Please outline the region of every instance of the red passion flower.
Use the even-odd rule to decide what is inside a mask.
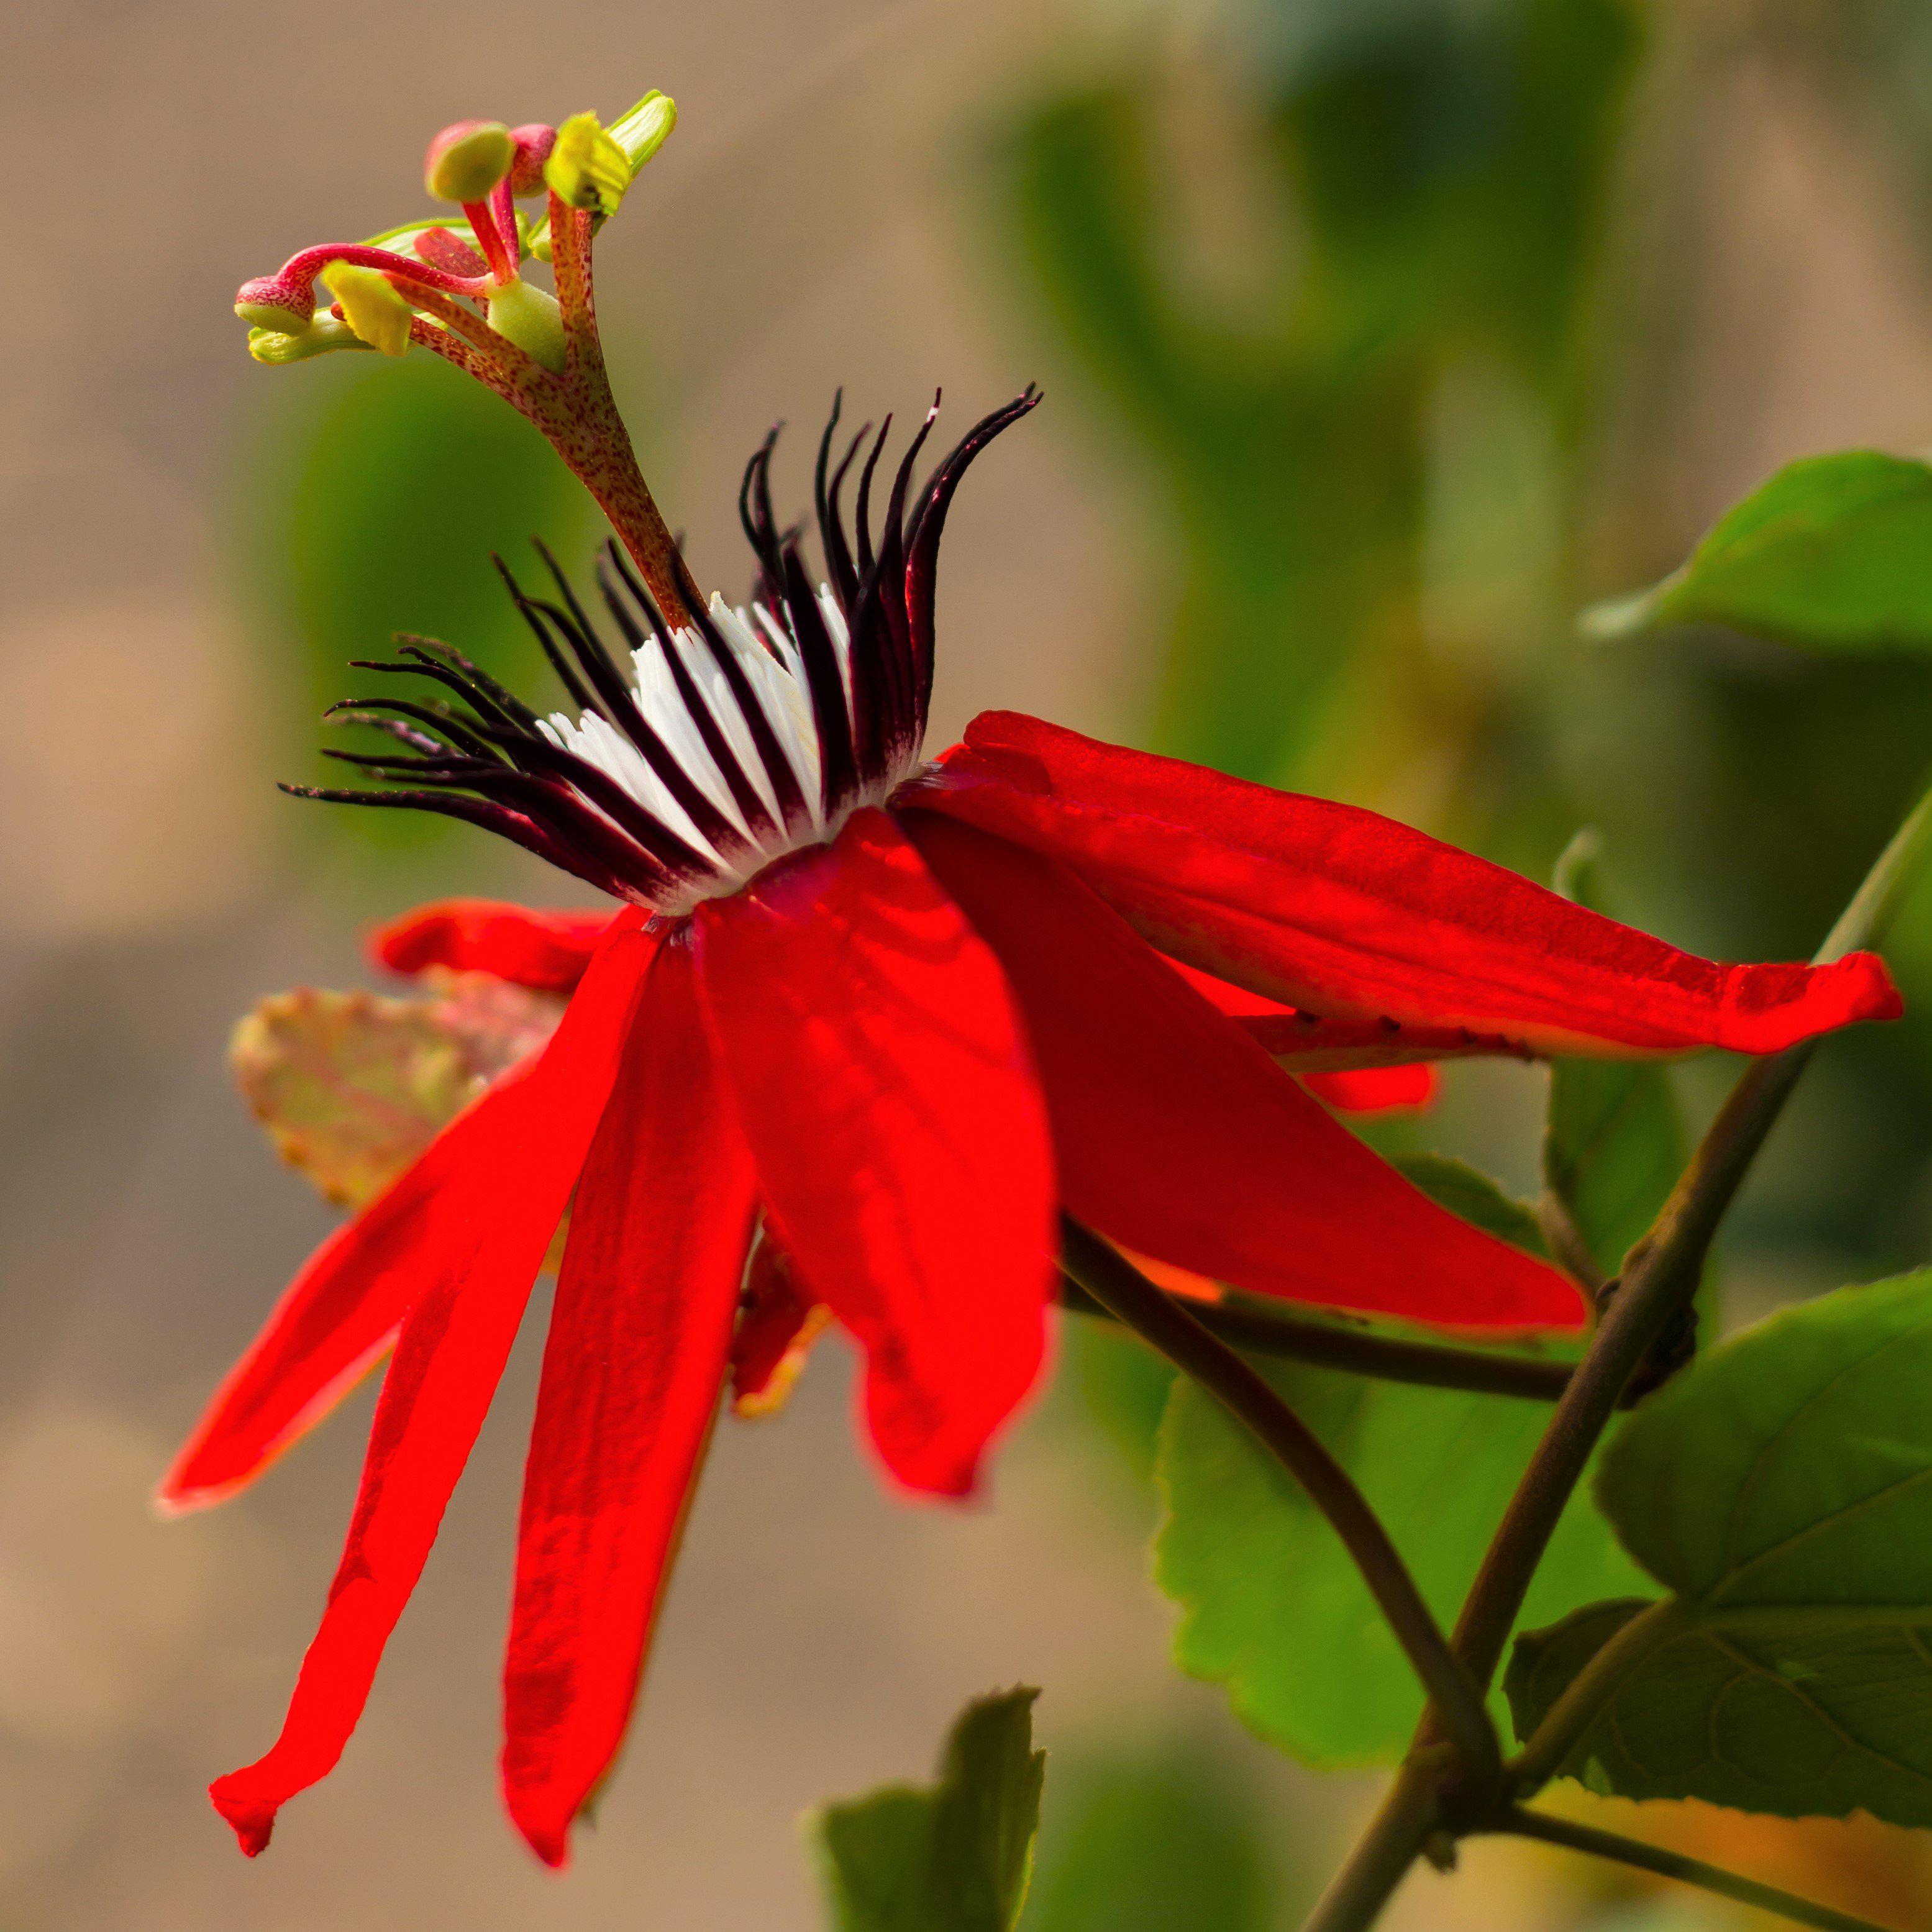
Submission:
[[[1063,1211],[1135,1251],[1255,1294],[1492,1331],[1576,1324],[1584,1310],[1565,1277],[1437,1208],[1338,1123],[1288,1072],[1387,1069],[1464,1053],[1670,1054],[1712,1046],[1760,1054],[1899,1006],[1879,960],[1734,967],[1696,958],[1372,812],[1272,790],[1005,712],[976,718],[959,746],[927,759],[937,564],[950,502],[968,465],[1038,400],[1031,391],[985,418],[916,484],[929,414],[872,510],[885,431],[820,442],[814,490],[823,582],[771,508],[769,438],[748,469],[740,506],[759,574],[742,608],[700,595],[596,400],[602,380],[588,310],[588,236],[606,208],[557,159],[585,147],[524,128],[490,146],[469,126],[431,150],[501,268],[524,232],[498,206],[547,179],[564,344],[546,362],[490,330],[401,256],[350,251],[406,308],[406,338],[472,368],[547,424],[617,524],[591,605],[553,566],[550,596],[512,589],[568,699],[544,716],[454,651],[418,640],[378,670],[430,680],[442,696],[357,700],[344,714],[395,742],[349,758],[378,784],[306,796],[453,814],[508,838],[616,902],[593,916],[462,904],[430,910],[385,936],[390,964],[478,968],[570,995],[548,1045],[486,1089],[395,1181],[313,1256],[218,1395],[163,1487],[174,1508],[214,1502],[244,1484],[388,1354],[346,1550],[275,1745],[211,1791],[249,1852],[266,1844],[279,1807],[337,1762],[492,1398],[548,1245],[570,1209],[529,1456],[505,1678],[504,1790],[518,1828],[551,1864],[620,1747],[681,1522],[728,1378],[754,1394],[821,1309],[863,1353],[863,1425],[885,1468],[908,1490],[960,1497],[1042,1370]],[[300,320],[322,249],[273,277],[281,320]],[[335,322],[380,334],[365,287]]]

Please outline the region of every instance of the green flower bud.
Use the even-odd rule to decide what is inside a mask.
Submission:
[[[559,304],[551,295],[518,278],[496,287],[487,304],[487,318],[492,328],[553,373],[562,374],[566,362],[566,339]]]
[[[332,315],[319,315],[304,329],[288,333],[259,327],[251,328],[248,339],[248,352],[256,361],[272,366],[292,363],[337,350],[368,350],[371,346],[361,340],[348,326]]]
[[[594,115],[586,112],[571,117],[558,128],[556,140],[544,170],[548,186],[567,205],[606,218],[616,210],[633,176],[634,170],[628,154],[602,127]]]
[[[653,157],[675,128],[678,113],[674,100],[657,89],[651,91],[610,127],[610,135],[625,152],[631,164],[633,176]]]
[[[337,263],[327,270],[326,280],[350,328],[361,340],[387,356],[401,357],[408,346],[412,311],[410,304],[380,270]]]
[[[516,158],[515,144],[508,128],[500,122],[470,121],[452,124],[440,132],[430,143],[425,160],[425,184],[429,193],[437,199],[464,203],[481,202],[510,172]]]

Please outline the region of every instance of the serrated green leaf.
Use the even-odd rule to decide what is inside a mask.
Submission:
[[[1932,1654],[1926,1647],[1932,1630],[1852,1617],[1727,1627],[1721,1620],[1671,1630],[1631,1668],[1566,1762],[1564,1771],[1599,1794],[1641,1799],[1688,1798],[1784,1816],[1844,1816],[1862,1809],[1897,1823],[1932,1826]],[[1505,1683],[1516,1729],[1526,1736],[1595,1652],[1646,1605],[1627,1601],[1592,1606],[1552,1628],[1520,1638]]]
[[[1534,1212],[1528,1205],[1505,1194],[1496,1182],[1466,1162],[1432,1152],[1395,1156],[1391,1163],[1424,1193],[1451,1213],[1505,1241],[1546,1259],[1548,1251]]]
[[[951,1731],[934,1786],[888,1786],[862,1798],[825,1807],[812,1820],[823,1875],[838,1932],[1012,1932],[1024,1904],[1037,1832],[1046,1754],[1032,1748],[1030,1712],[1038,1690],[1023,1687],[970,1702]]]
[[[1156,1581],[1183,1610],[1175,1640],[1176,1661],[1190,1674],[1225,1684],[1238,1714],[1258,1735],[1309,1763],[1330,1766],[1392,1761],[1406,1744],[1423,1704],[1412,1672],[1333,1530],[1286,1472],[1198,1387],[1178,1382],[1163,1426],[1157,1475],[1166,1510],[1155,1547]],[[1542,1405],[1454,1390],[1395,1386],[1300,1366],[1268,1365],[1262,1372],[1347,1467],[1382,1518],[1438,1618],[1452,1620],[1486,1543],[1548,1418]],[[1531,1594],[1528,1616],[1544,1619],[1588,1598],[1630,1588],[1636,1575],[1585,1497],[1567,1511]]]
[[[1622,637],[1676,622],[1720,624],[1807,649],[1835,652],[1932,649],[1932,467],[1919,460],[1862,449],[1808,459],[1790,465],[1722,518],[1678,571],[1646,592],[1597,607],[1585,616],[1586,628],[1601,637]]]
[[[1670,1613],[1650,1620],[1654,1636],[1606,1672],[1602,1701],[1562,1768],[1597,1787],[1634,1797],[1690,1796],[1788,1816],[1864,1810],[1897,1823],[1932,1826],[1932,1270],[1870,1287],[1846,1289],[1778,1314],[1712,1352],[1646,1403],[1619,1430],[1600,1466],[1598,1496],[1630,1552],[1674,1594]],[[1625,1604],[1603,1604],[1520,1642],[1509,1678],[1519,1732],[1534,1727],[1565,1686],[1632,1613]]]
[[[1667,1070],[1654,1061],[1558,1059],[1551,1064],[1550,1096],[1542,1156],[1545,1184],[1568,1212],[1586,1248],[1605,1276],[1616,1275],[1629,1249],[1647,1232],[1689,1158],[1688,1139]],[[1606,911],[1596,836],[1580,832],[1558,862],[1555,884],[1565,896],[1594,911]]]

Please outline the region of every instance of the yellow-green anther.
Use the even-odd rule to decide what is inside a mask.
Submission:
[[[548,264],[554,259],[549,220],[546,217],[529,230],[526,240],[527,254],[534,259]]]
[[[566,338],[559,305],[554,296],[519,278],[496,287],[487,303],[487,318],[492,328],[553,373],[562,374],[566,363]]]
[[[305,328],[308,319],[296,310],[271,302],[238,301],[234,304],[234,313],[255,332],[298,334]]]
[[[482,202],[511,170],[515,158],[515,146],[508,127],[500,122],[472,121],[457,123],[442,130],[430,142],[425,160],[425,184],[430,194],[439,199],[462,203]]]
[[[292,363],[337,350],[368,350],[371,346],[361,340],[346,324],[330,314],[317,316],[306,328],[291,333],[256,327],[250,328],[248,345],[250,355],[259,362],[272,366]]]
[[[335,263],[326,271],[326,280],[349,326],[360,339],[387,356],[401,357],[408,346],[412,312],[410,304],[380,270]]]
[[[607,218],[616,210],[635,172],[627,152],[600,124],[593,113],[574,115],[559,126],[556,144],[545,166],[545,178],[550,189],[568,206]]]
[[[631,164],[633,176],[655,155],[675,128],[678,113],[674,99],[653,89],[616,122],[609,130],[611,138],[623,148]]]

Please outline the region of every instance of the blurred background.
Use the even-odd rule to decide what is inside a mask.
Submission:
[[[1126,1350],[1069,1334],[1059,1384],[1005,1456],[992,1505],[962,1517],[887,1499],[851,1439],[848,1363],[828,1346],[782,1419],[721,1430],[628,1754],[564,1883],[539,1874],[496,1810],[495,1674],[534,1355],[523,1352],[340,1772],[290,1808],[270,1855],[245,1864],[202,1788],[270,1739],[340,1545],[368,1398],[225,1512],[163,1526],[146,1496],[206,1394],[332,1216],[274,1157],[232,1093],[221,1056],[233,1019],[272,988],[364,983],[357,933],[418,896],[466,892],[556,899],[561,882],[482,837],[282,800],[270,779],[312,775],[314,714],[393,628],[440,634],[516,681],[536,675],[486,562],[536,532],[580,554],[596,532],[535,433],[428,359],[344,356],[274,372],[248,362],[230,291],[308,242],[367,233],[417,214],[422,146],[447,121],[617,112],[650,86],[675,94],[683,120],[599,249],[601,311],[644,465],[706,579],[738,586],[737,470],[771,420],[796,424],[781,481],[802,502],[808,446],[837,384],[859,415],[916,409],[941,381],[957,422],[1040,379],[1048,402],[974,476],[948,536],[936,742],[990,704],[1378,807],[1542,876],[1580,825],[1600,829],[1620,912],[1699,950],[1746,958],[1808,952],[1932,763],[1932,667],[1905,658],[1820,662],[1721,634],[1587,645],[1574,612],[1667,570],[1724,506],[1792,456],[1858,443],[1910,452],[1932,441],[1932,9],[1904,0],[591,0],[266,9],[230,0],[76,0],[0,25],[9,150],[63,179],[19,226],[0,330],[0,674],[11,711],[0,797],[0,1928],[801,1929],[821,1922],[797,1819],[814,1801],[925,1771],[965,1696],[1025,1679],[1052,1754],[1039,1932],[1275,1932],[1323,1876],[1376,1783],[1300,1772],[1167,1664],[1171,1612],[1146,1582],[1148,1427],[1160,1389]],[[1924,1262],[1932,1228],[1932,1027],[1920,1022],[1832,1048],[1753,1186],[1726,1254],[1732,1310]],[[1394,1922],[1406,1927],[1660,1928],[1742,1922],[1528,1849],[1475,1845],[1460,1882],[1412,1880]],[[1616,1820],[1882,1916],[1932,1913],[1932,1872],[1902,1833],[1624,1809]],[[1392,1131],[1534,1189],[1539,1074],[1459,1066],[1436,1112]],[[1922,909],[1898,944],[1908,998],[1932,996],[1932,916]],[[1696,1118],[1724,1070],[1689,1068],[1682,1091]]]

